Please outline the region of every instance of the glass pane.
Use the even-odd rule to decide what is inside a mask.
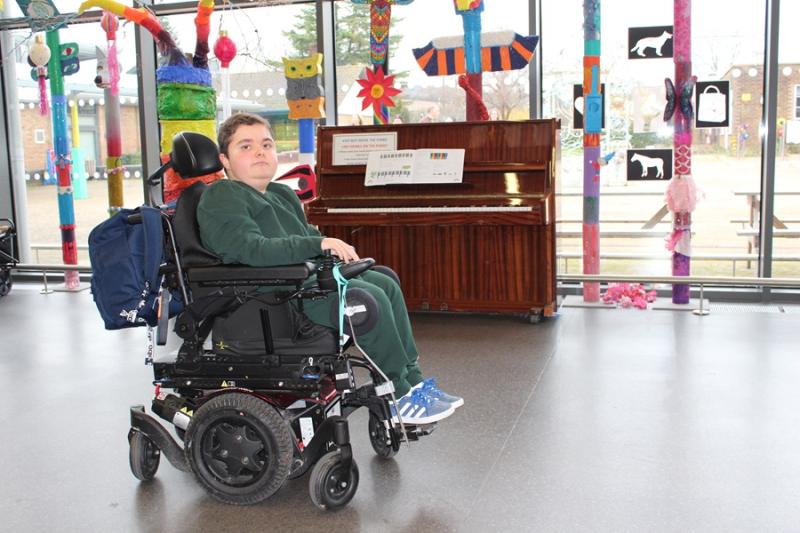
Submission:
[[[244,9],[236,8],[216,9],[212,15],[209,43],[211,50],[209,64],[218,101],[218,120],[222,120],[222,70],[218,61],[213,58],[213,49],[221,28],[226,31],[237,47],[237,54],[229,65],[230,89],[229,99],[232,112],[241,111],[255,113],[268,119],[271,123],[277,144],[279,164],[278,175],[296,165],[298,160],[298,132],[297,121],[288,119],[289,112],[286,97],[286,80],[281,57],[298,55],[293,44],[300,42],[316,48],[316,30],[313,6],[303,5],[284,5]],[[195,43],[195,13],[162,17],[178,44],[184,51],[193,52]]]
[[[727,81],[731,82],[730,127],[693,129],[692,175],[705,196],[692,214],[692,275],[750,276],[757,272],[751,233],[758,229],[757,221],[751,221],[747,198],[760,184],[760,146],[757,132],[761,117],[764,1],[738,0],[732,2],[694,2],[692,6],[692,71],[700,81]],[[667,0],[633,3],[622,0],[602,1],[602,34],[601,79],[606,85],[605,123],[600,152],[610,160],[601,170],[600,223],[601,273],[671,274],[670,252],[666,250],[664,238],[672,233],[672,216],[663,211],[667,180],[640,181],[628,178],[628,152],[646,149],[673,149],[672,126],[663,121],[665,102],[664,79],[676,76],[672,58],[629,59],[628,28],[672,26],[674,2]],[[562,119],[562,175],[558,205],[558,250],[560,272],[580,273],[582,245],[583,130],[573,128],[573,86],[582,84],[583,32],[582,0],[543,0],[543,115]],[[632,178],[646,167],[638,163],[631,163]],[[648,176],[656,176],[655,166]]]
[[[87,245],[88,234],[94,226],[108,217],[109,197],[104,89],[97,87],[94,82],[97,71],[97,47],[107,50],[105,33],[98,23],[75,25],[59,30],[62,45],[72,42],[79,44],[80,71],[64,78],[64,89],[67,100],[67,126],[73,173],[73,202],[78,250],[78,264],[88,264]],[[41,116],[39,109],[39,92],[37,82],[31,77],[31,68],[27,61],[31,41],[29,30],[10,31],[15,46],[14,63],[8,62],[9,76],[16,78],[15,89],[20,104],[8,110],[10,123],[18,127],[9,131],[9,135],[17,135],[21,141],[22,153],[12,163],[16,181],[26,185],[28,239],[31,245],[30,261],[42,263],[62,263],[60,217],[56,184],[51,115]],[[140,205],[143,201],[141,154],[138,120],[138,95],[136,71],[135,36],[130,26],[122,26],[117,34],[118,60],[122,71],[119,80],[123,183],[123,205],[129,207]]]
[[[793,2],[782,2],[780,8],[780,39],[778,61],[777,136],[774,217],[773,222],[773,257],[772,274],[776,277],[800,277],[800,195],[800,63],[796,54],[800,47],[800,35],[794,30],[790,21],[800,16],[800,4]]]
[[[463,37],[463,24],[450,1],[435,2],[416,1],[408,5],[393,5],[390,34],[389,71],[397,78],[394,85],[404,91],[395,98],[396,107],[389,110],[393,121],[412,122],[429,121],[444,122],[465,120],[465,92],[458,85],[456,76],[427,76],[417,63],[412,50],[426,46],[432,39],[453,36]],[[338,124],[373,123],[372,109],[362,110],[361,99],[356,96],[362,87],[355,81],[364,77],[364,69],[370,65],[369,34],[369,9],[365,6],[355,6],[347,2],[336,2],[337,31]],[[483,97],[492,118],[517,120],[529,118],[529,66],[517,71],[492,73],[488,72],[483,74]],[[529,0],[504,0],[502,7],[489,2],[481,17],[482,33],[514,31],[521,35],[528,35]]]

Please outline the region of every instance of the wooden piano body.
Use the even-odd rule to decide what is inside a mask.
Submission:
[[[326,236],[339,238],[355,246],[358,252],[394,269],[399,275],[409,310],[431,310],[520,313],[534,320],[555,310],[556,298],[555,225],[555,181],[558,175],[560,122],[554,119],[513,122],[502,121],[318,128],[318,199],[308,204],[308,218]],[[333,166],[333,136],[397,131],[397,149],[434,148],[465,148],[464,181],[459,184],[364,186],[365,165]]]

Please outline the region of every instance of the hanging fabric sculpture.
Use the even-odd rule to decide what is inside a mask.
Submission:
[[[350,0],[355,4],[370,4],[370,52],[373,75],[377,75],[379,68],[384,75],[388,75],[389,71],[388,58],[389,35],[391,19],[392,5],[408,5],[414,0]],[[374,124],[388,124],[390,117],[387,104],[375,109],[374,118]]]
[[[214,0],[200,0],[195,20],[197,39],[194,57],[191,64],[177,46],[172,37],[161,25],[151,11],[141,8],[137,9],[121,5],[113,0],[89,0],[80,5],[78,14],[95,7],[99,7],[147,29],[155,40],[160,53],[167,62],[156,70],[157,91],[157,108],[161,130],[161,162],[168,161],[173,136],[180,131],[196,132],[216,140],[216,95],[212,85],[211,74],[208,69],[208,41],[211,15],[214,9]],[[170,169],[164,174],[164,201],[168,203],[176,200],[182,190],[197,181],[212,182],[223,177],[221,172],[191,179],[183,179]]]
[[[456,14],[462,17],[464,32],[463,36],[436,38],[425,46],[412,50],[420,68],[430,76],[439,76],[460,74],[465,78],[458,83],[466,90],[466,117],[468,121],[489,119],[483,103],[482,72],[510,71],[524,68],[531,60],[539,40],[538,36],[522,36],[510,31],[481,33],[481,15],[484,9],[483,0],[454,0]]]

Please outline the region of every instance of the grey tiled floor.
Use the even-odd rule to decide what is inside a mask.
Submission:
[[[231,507],[213,502],[190,475],[179,472],[163,460],[155,481],[142,485],[131,476],[127,462],[128,406],[151,398],[150,369],[144,366],[144,330],[105,332],[88,293],[41,295],[21,285],[0,301],[0,531],[388,531],[800,531],[800,509],[795,502],[800,485],[800,320],[792,314],[738,313],[697,317],[687,313],[566,309],[559,318],[534,326],[502,317],[415,315],[413,319],[426,373],[438,375],[444,386],[466,398],[466,405],[429,436],[386,462],[375,457],[369,446],[363,412],[351,417],[351,431],[362,480],[350,506],[334,514],[316,510],[308,499],[307,477],[287,483],[274,497],[256,507]]]

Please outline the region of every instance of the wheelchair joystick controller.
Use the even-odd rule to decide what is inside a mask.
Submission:
[[[328,291],[335,291],[338,289],[338,285],[333,275],[333,269],[335,265],[335,261],[333,256],[329,250],[325,250],[323,258],[320,262],[317,271],[317,279],[320,289]]]

